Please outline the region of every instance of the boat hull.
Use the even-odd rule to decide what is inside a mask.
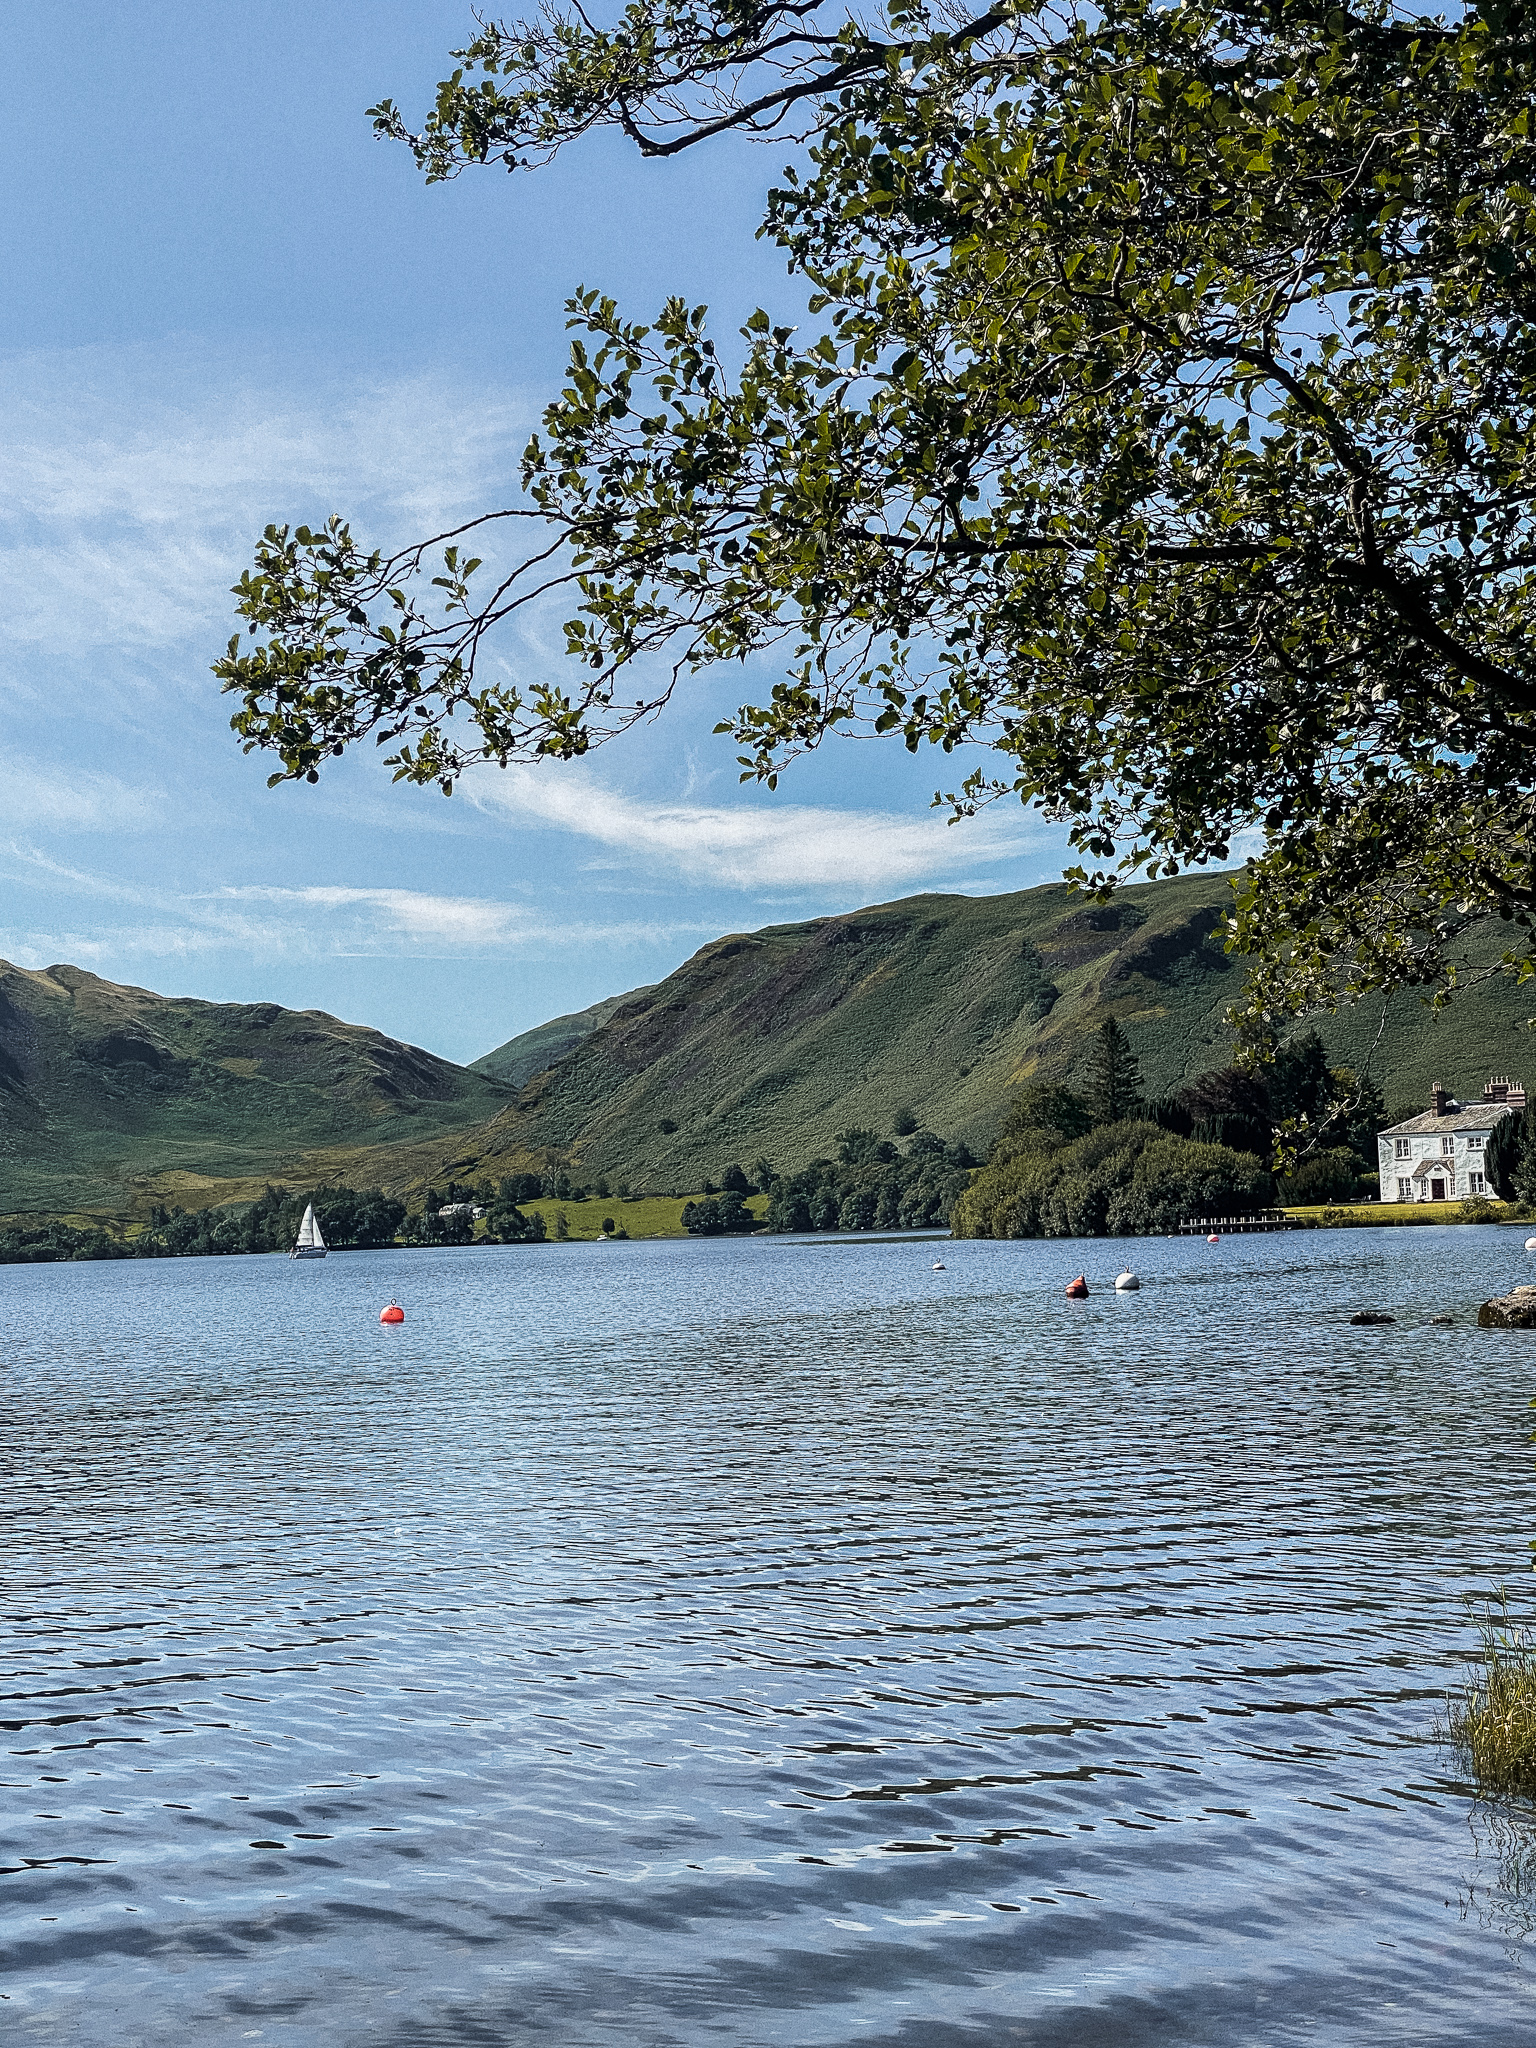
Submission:
[[[326,1248],[307,1248],[296,1248],[289,1254],[292,1259],[323,1259],[327,1254]]]

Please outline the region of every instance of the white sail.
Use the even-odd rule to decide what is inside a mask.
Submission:
[[[306,1207],[292,1255],[296,1257],[324,1257],[327,1249],[311,1203]]]

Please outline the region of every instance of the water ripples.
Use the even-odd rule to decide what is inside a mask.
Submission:
[[[1,1677],[5,2026],[23,2040],[165,2045],[283,2038],[317,2048],[462,2048],[481,2043],[961,2043],[1536,2042],[1536,2007],[1521,1956],[1525,1823],[1476,1808],[1430,1731],[1468,1640],[1463,1596],[1523,1566],[1535,1516],[1524,1339],[1469,1328],[1474,1303],[1515,1278],[1512,1232],[1438,1229],[1138,1246],[1144,1292],[1111,1294],[1111,1247],[952,1245],[937,1275],[926,1245],[767,1242],[529,1249],[0,1270],[6,1646]],[[1086,1253],[1107,1269],[1085,1305],[1060,1294]],[[1359,1305],[1398,1313],[1395,1329],[1350,1329]],[[373,1320],[391,1292],[408,1304],[403,1330]]]

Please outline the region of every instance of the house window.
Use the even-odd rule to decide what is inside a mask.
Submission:
[[[1485,1191],[1485,1176],[1479,1172],[1471,1172],[1468,1176],[1469,1192],[1473,1195],[1482,1195]]]
[[[1400,1160],[1407,1159],[1411,1156],[1411,1141],[1406,1138],[1396,1138],[1395,1143],[1395,1157]]]
[[[1469,1134],[1466,1140],[1467,1150],[1482,1152],[1485,1140],[1485,1134]]]
[[[1410,1177],[1397,1177],[1397,1191],[1398,1201],[1407,1202],[1413,1200],[1412,1183]]]
[[[1455,1147],[1455,1139],[1453,1134],[1442,1135],[1441,1144],[1442,1155],[1449,1157],[1454,1155]]]

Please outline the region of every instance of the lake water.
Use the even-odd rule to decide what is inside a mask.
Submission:
[[[1431,1731],[1470,1637],[1463,1598],[1506,1575],[1528,1601],[1536,1335],[1478,1332],[1474,1307],[1533,1266],[1515,1230],[1428,1228],[1133,1244],[714,1241],[0,1269],[0,1428],[5,1566],[1,2038],[124,2048],[263,2041],[313,2048],[696,2044],[1036,2045],[1536,2043],[1536,1880],[1526,1824],[1476,1804]],[[1106,1291],[1126,1250],[1147,1280],[1134,1297]],[[1395,1311],[1395,1329],[1349,1328],[1355,1307]],[[1061,1289],[1085,1261],[1094,1294],[1071,1304]],[[408,1309],[402,1329],[376,1322],[391,1293]]]

